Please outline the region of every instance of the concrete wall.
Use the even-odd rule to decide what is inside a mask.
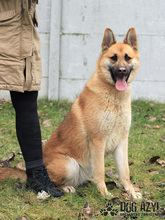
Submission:
[[[160,102],[165,102],[165,27],[165,15],[164,11],[165,5],[165,1],[159,0],[72,0],[40,0],[37,9],[39,20],[39,31],[41,39],[42,49],[42,59],[43,73],[42,88],[40,92],[40,98],[47,97],[51,99],[59,99],[68,98],[72,100],[81,92],[85,84],[94,72],[97,59],[101,50],[101,45],[104,31],[106,27],[110,27],[113,31],[118,41],[123,41],[125,34],[130,27],[135,27],[137,34],[139,46],[140,60],[141,64],[135,81],[133,85],[133,91],[132,95],[133,99],[142,98],[159,101]],[[4,96],[4,92],[0,92],[0,97]]]

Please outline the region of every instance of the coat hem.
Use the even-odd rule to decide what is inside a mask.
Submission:
[[[25,90],[24,91],[23,86],[13,85],[0,85],[0,90],[4,90],[13,91],[24,93],[26,91],[39,91],[41,87],[40,85],[36,85],[32,86],[27,90]]]

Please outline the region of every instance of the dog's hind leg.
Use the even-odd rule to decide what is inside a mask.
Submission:
[[[72,186],[68,186],[62,185],[58,187],[61,188],[64,192],[69,193],[75,193],[76,191],[74,187]]]
[[[67,172],[67,168],[68,160],[69,160],[67,156],[59,154],[58,156],[57,154],[54,160],[49,162],[50,163],[45,164],[50,178],[52,182],[53,182],[58,186],[62,184],[65,180],[66,179],[68,174]]]
[[[79,165],[76,160],[68,156],[62,155],[58,155],[53,162],[52,162],[46,166],[51,180],[60,188],[64,190],[67,193],[72,192],[70,193],[74,193],[76,191],[74,187],[73,186],[79,185]]]

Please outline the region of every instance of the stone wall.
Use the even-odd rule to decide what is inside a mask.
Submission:
[[[40,92],[40,98],[59,99],[67,98],[73,101],[77,95],[81,92],[85,84],[94,72],[97,59],[101,50],[101,44],[105,28],[108,27],[112,29],[118,41],[123,41],[125,34],[130,27],[134,27],[137,33],[140,57],[140,67],[136,79],[133,84],[132,99],[142,98],[161,102],[165,102],[165,25],[165,15],[164,11],[165,5],[165,1],[159,0],[100,0],[39,0],[39,4],[37,7],[39,22],[39,26],[38,30],[40,34],[42,47],[42,63],[43,71],[42,88]],[[0,99],[8,96],[2,91],[0,91]]]

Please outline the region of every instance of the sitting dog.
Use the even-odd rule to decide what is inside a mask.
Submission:
[[[72,106],[70,111],[57,129],[45,145],[43,149],[43,154],[44,164],[47,168],[50,177],[52,181],[66,192],[74,192],[76,186],[82,184],[93,176],[93,180],[101,194],[106,195],[112,195],[108,191],[105,182],[105,168],[104,166],[105,158],[112,153],[119,176],[119,178],[127,193],[135,199],[141,198],[141,194],[135,192],[130,180],[128,161],[128,138],[131,121],[131,96],[132,82],[136,75],[139,64],[139,60],[138,47],[136,33],[134,28],[129,29],[123,42],[118,44],[111,29],[107,28],[105,31],[102,44],[102,51],[98,59],[95,72],[85,86],[81,94],[77,97]]]

